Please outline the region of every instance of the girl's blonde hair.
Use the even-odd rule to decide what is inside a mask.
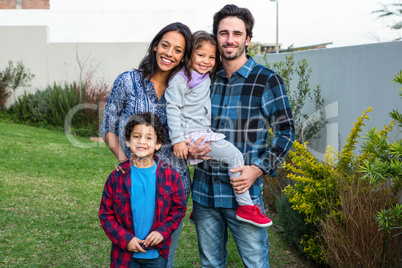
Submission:
[[[217,42],[215,38],[212,34],[210,34],[205,31],[197,31],[192,34],[191,40],[192,48],[191,55],[198,49],[201,47],[203,42],[208,42],[216,47],[215,64],[211,71],[210,72],[210,73],[212,77],[215,73],[220,63],[220,57],[219,52],[217,46]],[[192,56],[190,56],[189,65],[191,68],[192,64]]]

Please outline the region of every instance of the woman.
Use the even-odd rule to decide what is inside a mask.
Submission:
[[[127,71],[119,75],[115,81],[105,109],[105,115],[101,129],[102,135],[109,147],[120,163],[127,160],[132,156],[124,141],[124,127],[131,116],[138,113],[151,112],[159,116],[160,120],[167,130],[166,101],[164,95],[169,79],[183,67],[189,75],[190,73],[187,66],[191,52],[191,31],[187,26],[178,22],[166,25],[154,38],[149,46],[147,53],[141,62],[138,69]],[[156,155],[164,161],[169,164],[180,174],[185,194],[187,198],[190,191],[190,175],[185,161],[174,156],[171,143],[167,135],[166,142]],[[168,268],[173,267],[174,255],[182,225],[182,222],[179,227],[172,235],[172,242],[169,249]]]

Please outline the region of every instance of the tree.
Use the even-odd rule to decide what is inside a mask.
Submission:
[[[402,3],[392,3],[394,4],[385,5],[383,4],[381,9],[371,12],[373,13],[377,13],[381,14],[377,17],[380,18],[388,17],[392,16],[395,17],[399,17],[399,21],[392,23],[394,24],[390,26],[390,29],[394,30],[398,30],[402,29]],[[400,37],[396,40],[401,40],[402,38]]]
[[[389,231],[393,229],[398,229],[399,231],[398,235],[402,235],[402,206],[401,202],[402,190],[402,139],[394,141],[390,141],[387,134],[393,129],[392,125],[395,124],[400,127],[402,127],[402,113],[395,109],[389,114],[393,121],[391,125],[385,126],[383,130],[379,131],[375,128],[369,130],[365,137],[366,141],[362,146],[364,155],[365,153],[368,159],[364,161],[361,170],[370,181],[370,183],[374,184],[382,182],[386,182],[392,191],[399,204],[395,203],[391,208],[381,210],[378,214],[376,219],[379,223],[381,229]],[[402,85],[402,71],[400,71],[396,76],[395,74],[393,81],[397,84]],[[399,94],[402,99],[402,88],[401,86]]]
[[[309,79],[313,69],[309,67],[306,59],[300,60],[295,67],[294,55],[293,53],[285,57],[285,61],[279,61],[271,64],[267,62],[266,54],[264,55],[265,65],[278,73],[281,77],[287,90],[289,100],[292,111],[296,132],[296,139],[301,143],[319,138],[319,131],[324,128],[328,121],[323,117],[324,109],[324,105],[325,101],[321,94],[321,89],[318,84],[315,89],[311,89]],[[316,112],[311,115],[309,115],[302,110],[309,104],[313,104]],[[294,88],[292,84],[292,76],[296,72],[298,79],[297,84]]]
[[[12,61],[9,61],[9,65],[5,70],[3,73],[3,79],[8,81],[8,87],[10,87],[13,91],[14,102],[16,101],[15,94],[16,89],[23,86],[30,86],[31,79],[32,80],[35,76],[36,75],[30,73],[30,70],[23,65],[22,61],[17,62],[17,66],[15,68]]]

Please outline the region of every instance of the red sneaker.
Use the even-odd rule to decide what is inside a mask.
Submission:
[[[267,227],[273,224],[272,220],[267,217],[262,209],[259,205],[255,205],[251,206],[238,206],[238,207],[236,211],[236,218],[241,221],[246,222],[259,227]]]
[[[192,211],[189,217],[189,221],[191,224],[195,224],[193,216],[193,212]]]

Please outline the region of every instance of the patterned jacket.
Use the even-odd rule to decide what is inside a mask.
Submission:
[[[99,216],[102,227],[109,238],[112,242],[111,257],[111,267],[129,267],[132,259],[133,252],[128,251],[126,248],[128,244],[135,236],[133,223],[133,219],[130,199],[136,197],[131,197],[130,161],[126,161],[121,166],[128,171],[124,174],[119,171],[113,171],[108,178],[105,184],[100,205]],[[164,238],[163,242],[155,246],[163,258],[167,259],[171,242],[171,233],[176,230],[186,211],[186,201],[181,180],[177,172],[168,165],[154,155],[157,166],[156,183],[156,209],[154,222],[151,231],[158,231]]]

